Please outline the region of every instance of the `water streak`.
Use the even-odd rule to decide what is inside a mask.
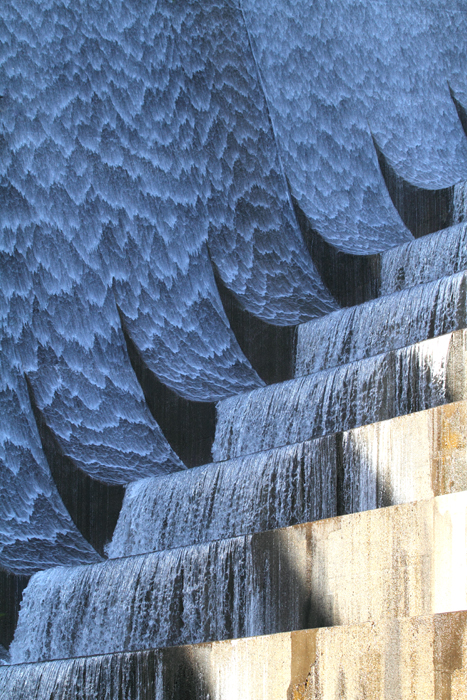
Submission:
[[[36,574],[31,580],[24,594],[17,629],[10,650],[12,663],[17,663],[177,645],[270,633],[299,627],[304,601],[309,594],[302,585],[299,573],[294,575],[287,554],[292,551],[296,533],[280,530],[265,540],[261,535],[247,536],[163,552],[107,561],[101,564],[66,568],[60,567]],[[273,602],[287,589],[291,602],[283,610]],[[297,531],[297,542],[304,546],[303,533]]]
[[[453,208],[453,213],[452,217],[454,225],[462,222],[465,220],[467,211],[467,182],[462,182],[454,185]]]
[[[147,700],[149,691],[154,691],[151,700],[161,700],[165,698],[163,684],[161,653],[152,651],[135,654],[121,654],[64,660],[2,668],[0,672],[0,700],[23,700],[27,699],[42,700],[110,700]]]
[[[442,231],[428,235],[409,243],[384,252],[381,256],[381,295],[391,294],[413,286],[430,282],[449,275],[455,274],[467,268],[467,225],[459,224]]]

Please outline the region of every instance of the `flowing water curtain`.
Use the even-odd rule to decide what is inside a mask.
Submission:
[[[452,392],[451,362],[459,350],[462,356],[463,331],[459,331],[367,359],[302,377],[224,400],[218,404],[216,433],[213,449],[213,458],[219,461],[314,438],[421,410],[462,398],[460,394],[454,400]]]
[[[404,290],[396,296],[389,294],[364,305],[343,309],[328,315],[324,318],[301,325],[297,331],[297,341],[295,377],[338,366],[345,363],[357,361],[389,350],[400,348],[465,327],[466,321],[466,305],[467,273],[461,272],[455,275],[443,277],[438,280]],[[389,286],[386,274],[386,266],[383,258],[383,281]]]
[[[32,298],[32,276],[24,260],[12,259],[5,250],[5,245],[0,255],[0,266],[2,281],[0,300],[2,331],[0,338],[0,399],[2,418],[0,449],[1,495],[0,565],[4,570],[19,576],[27,576],[42,568],[59,564],[93,562],[99,559],[98,555],[79,533],[66,510],[55,487],[45,458],[31,407],[23,369],[25,363],[35,364],[37,345],[31,328]]]
[[[233,345],[218,324],[224,321],[208,256],[214,261],[216,271],[249,311],[266,320],[280,325],[294,323],[335,308],[307,253],[291,211],[264,100],[240,13],[224,2],[172,4],[160,2],[143,31],[145,58],[152,82],[148,83],[141,109],[132,121],[152,164],[153,172],[148,171],[148,200],[159,236],[148,244],[149,232],[135,227],[127,259],[132,262],[130,272],[116,278],[116,294],[130,332],[145,361],[161,380],[186,398],[198,400],[215,399],[234,391],[236,386],[251,387],[256,380],[246,372]],[[141,288],[142,293],[136,298],[133,290]],[[187,331],[185,335],[176,331],[178,326]]]
[[[213,463],[184,473],[137,481],[128,487],[120,516],[108,553],[113,558],[178,547],[282,527],[336,515],[336,440],[332,437],[295,445],[217,464]]]
[[[384,252],[381,257],[381,294],[391,294],[418,284],[423,284],[460,271],[467,267],[467,224],[460,224],[441,232]]]

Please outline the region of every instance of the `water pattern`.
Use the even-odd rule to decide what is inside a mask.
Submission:
[[[285,556],[274,570],[278,546],[257,564],[255,532],[336,515],[336,438],[332,433],[452,401],[449,368],[457,347],[466,345],[465,334],[441,335],[466,325],[465,181],[467,177],[467,145],[447,85],[466,104],[465,55],[461,50],[467,19],[459,0],[451,0],[444,10],[413,0],[403,7],[387,2],[272,0],[160,2],[55,0],[23,3],[7,0],[0,22],[1,163],[0,268],[2,274],[0,383],[2,412],[0,566],[17,574],[34,574],[25,593],[10,660],[0,648],[2,698],[61,698],[87,698],[100,683],[99,700],[113,699],[115,672],[122,683],[117,692],[134,691],[134,657],[124,654],[16,667],[12,664],[261,634],[300,626],[298,599]],[[25,372],[39,407],[65,454],[95,479],[129,485],[120,519],[104,563],[75,529],[58,495],[44,457],[27,390]],[[147,368],[163,383],[188,400],[219,401],[213,463],[186,473],[148,410],[128,357],[121,319]],[[337,310],[306,249],[291,208],[288,187],[315,228],[336,248],[353,254],[381,253],[381,298],[360,308]],[[219,299],[214,272],[254,316],[279,326],[300,324],[295,380],[265,388],[239,348]],[[427,189],[455,185],[452,217],[457,226],[415,242],[392,205],[378,166],[372,136],[401,177]],[[367,442],[347,433],[340,448],[354,467],[354,509],[379,507]],[[287,582],[289,604],[282,617],[271,601],[279,589],[277,576]],[[160,656],[155,655],[154,697],[162,697]]]
[[[17,667],[9,667],[2,669],[2,686],[0,690],[0,698],[7,700],[23,700],[27,698],[53,698],[55,700],[119,700],[123,697],[127,700],[148,700],[148,688],[154,691],[152,697],[158,700],[170,700],[170,695],[165,693],[163,685],[163,665],[160,652],[143,652],[136,654],[127,653],[56,661],[40,664],[27,664]]]
[[[10,650],[12,664],[17,663],[177,645],[260,634],[279,630],[280,625],[297,625],[299,610],[299,595],[286,611],[278,612],[271,603],[278,580],[288,581],[291,598],[300,581],[293,582],[287,572],[287,562],[280,559],[275,547],[258,558],[261,546],[253,535],[123,559],[112,559],[100,564],[81,567],[56,568],[34,574],[23,597],[21,616]]]
[[[424,237],[387,251],[381,254],[381,284],[380,295],[386,295],[391,294],[413,286],[430,282],[445,276],[454,274],[467,268],[467,225],[459,224],[445,230]]]
[[[121,483],[183,468],[149,412],[129,361],[116,302],[122,307],[128,327],[146,362],[158,377],[190,399],[215,399],[262,384],[236,344],[218,297],[207,245],[222,277],[252,311],[279,324],[294,323],[335,308],[306,251],[291,210],[254,63],[240,13],[224,3],[147,4],[137,11],[131,3],[29,3],[27,8],[11,0],[2,8],[0,78],[2,99],[1,238],[3,380],[5,413],[2,465],[6,476],[1,487],[7,490],[4,543],[7,547],[26,538],[14,556],[36,567],[40,558],[26,541],[58,547],[56,558],[43,554],[43,562],[65,562],[57,541],[66,531],[69,548],[88,551],[61,505],[42,454],[22,374],[27,371],[37,404],[65,454],[83,471],[108,483]],[[209,42],[199,33],[199,27],[211,28]],[[86,556],[77,551],[77,563]]]
[[[0,408],[2,417],[0,435],[0,567],[18,575],[29,575],[42,568],[61,564],[93,562],[101,559],[78,531],[65,508],[54,483],[44,456],[35,421],[30,406],[26,382],[23,376],[19,351],[23,342],[28,348],[31,335],[30,328],[24,328],[21,323],[15,323],[17,309],[21,310],[24,300],[17,294],[9,307],[5,302],[8,286],[8,278],[3,278],[5,289],[0,292],[0,306],[3,321],[7,321],[9,332],[0,337]]]
[[[138,481],[128,486],[113,539],[108,548],[108,557],[115,558],[157,551],[268,530],[336,515],[336,445],[333,437],[261,453],[244,458],[203,466],[185,473]]]

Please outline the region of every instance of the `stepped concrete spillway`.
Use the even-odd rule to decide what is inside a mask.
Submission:
[[[313,440],[200,467],[187,473],[138,481],[128,487],[120,516],[108,553],[113,558],[158,551],[328,518],[463,491],[467,488],[467,435],[463,429],[467,420],[467,402],[462,401]]]
[[[0,219],[0,402],[3,419],[0,441],[0,700],[465,700],[467,696],[467,80],[467,12],[454,0],[441,8],[410,0],[403,6],[385,1],[221,0],[81,2],[7,0],[0,13],[1,191],[4,196]]]
[[[325,700],[336,698],[431,698],[465,698],[466,671],[467,613],[463,611],[349,626],[314,629],[220,642],[139,652],[82,657],[77,659],[24,665],[18,669],[13,667],[4,671],[5,685],[12,700],[28,697],[52,697],[58,700],[89,700],[94,697],[115,700],[123,697],[138,700],[182,698],[194,700],[239,698],[245,700]]]
[[[143,649],[325,626],[351,625],[388,618],[409,617],[467,609],[467,564],[465,556],[467,521],[467,494],[462,492],[424,501],[304,524],[284,529],[162,552],[112,560],[106,563],[37,573],[24,594],[19,624],[10,651],[14,663]],[[31,625],[35,631],[34,639],[30,634]]]
[[[222,413],[231,401],[252,404],[260,443],[251,438],[245,455],[229,456],[241,434],[217,432],[215,445],[230,458],[183,472],[144,479],[129,485],[105,563],[52,569],[35,575],[24,593],[20,616],[8,662],[0,670],[2,698],[46,697],[115,700],[123,695],[131,699],[283,698],[325,700],[329,698],[392,697],[462,698],[466,688],[465,663],[467,468],[464,301],[457,293],[440,296],[434,312],[459,329],[403,347],[404,339],[413,340],[413,322],[393,324],[386,314],[386,335],[351,363],[323,369],[318,363],[312,373],[219,403],[218,431],[222,427]],[[334,388],[334,404],[350,384],[335,377],[358,377],[359,368],[370,381],[355,384],[352,394],[361,414],[344,400],[348,413],[335,413],[313,438],[315,403],[297,400],[296,382],[320,387],[328,381]],[[280,392],[285,416],[288,404],[302,434],[275,428],[275,410],[258,410],[257,394]],[[368,311],[378,303],[370,301],[361,307],[337,313],[338,323],[347,314],[372,320]],[[463,289],[463,272],[441,280],[444,289]],[[392,299],[391,310],[398,301],[407,309],[403,290],[380,300]],[[310,324],[335,324],[334,316]],[[384,393],[371,390],[371,376]],[[296,356],[307,357],[305,341]],[[410,374],[390,370],[410,367]],[[309,323],[298,333],[309,334]]]
[[[213,450],[215,461],[221,461],[253,452],[279,447],[335,432],[352,428],[464,398],[466,387],[465,355],[467,334],[463,330],[346,365],[242,394],[218,403],[216,434]]]

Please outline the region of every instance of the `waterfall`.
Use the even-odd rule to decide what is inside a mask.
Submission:
[[[385,295],[435,280],[444,276],[451,275],[467,268],[467,224],[458,224],[447,229],[418,239],[414,241],[384,252],[381,256],[381,283],[380,294]]]
[[[458,32],[465,31],[462,16],[449,23],[444,7],[444,18],[434,19],[434,5],[412,0],[396,6],[378,2],[333,2],[297,0],[243,0],[242,4],[255,56],[261,72],[283,164],[293,193],[303,211],[319,234],[342,251],[357,254],[376,252],[407,241],[410,237],[392,204],[376,159],[372,135],[399,175],[407,181],[430,190],[448,187],[466,177],[467,145],[463,131],[449,95],[448,85],[457,73],[464,85],[465,67],[464,52],[457,49],[464,44]],[[432,22],[436,22],[437,41]]]
[[[9,652],[1,645],[0,646],[0,666],[9,664],[10,662]]]
[[[467,13],[458,0],[437,11],[437,3],[306,0],[69,1],[5,0],[1,15],[0,90],[2,134],[0,233],[0,476],[0,700],[185,700],[244,697],[234,676],[249,675],[264,686],[286,678],[284,697],[316,697],[326,673],[340,686],[334,697],[351,697],[368,664],[387,696],[398,697],[386,679],[409,684],[420,655],[435,661],[434,694],[465,682],[457,624],[452,645],[441,623],[429,639],[419,634],[416,664],[402,637],[417,615],[465,607],[467,493],[451,495],[466,486],[467,328],[467,182],[465,89]],[[222,650],[208,673],[199,660],[207,650],[170,647],[230,639],[235,654],[239,638],[290,632],[281,649],[274,638],[233,659]],[[326,648],[315,629],[336,626],[347,635],[351,675],[341,662],[338,633]],[[438,411],[395,427],[388,419],[452,402]],[[359,642],[373,638],[368,660],[355,662]],[[376,295],[380,297],[358,307],[337,309],[339,303]],[[341,518],[337,516],[405,502],[403,507]],[[101,554],[113,530],[125,487],[124,504],[104,561]],[[450,228],[414,241],[415,236],[451,223]],[[218,421],[210,460],[216,401]],[[433,497],[419,508],[408,500]],[[289,372],[296,337],[295,375]],[[367,620],[364,634],[349,627]]]
[[[101,656],[55,661],[49,663],[27,664],[2,671],[2,680],[1,697],[10,700],[21,700],[37,698],[52,698],[56,700],[116,700],[130,697],[134,700],[145,700],[149,697],[159,700],[163,698],[161,654],[153,651],[145,652],[136,655],[126,654]],[[149,695],[149,691],[153,691],[154,695]]]
[[[244,590],[234,590],[234,598],[228,593],[233,580],[240,586],[245,572],[245,544],[242,539],[224,542],[105,562],[102,566],[56,568],[33,576],[23,599],[22,613],[10,651],[12,662],[17,663],[199,642],[212,638],[238,637],[248,633],[244,623]]]
[[[391,294],[359,306],[340,310],[315,321],[311,321],[298,327],[295,376],[304,375],[362,359],[441,335],[466,326],[467,316],[466,304],[467,282],[467,273],[461,272],[454,276],[442,278],[430,283],[413,287],[395,295]]]
[[[267,387],[219,402],[217,427],[213,450],[214,461],[218,461],[298,442],[435,406],[450,400],[447,376],[450,347],[453,334],[448,334],[382,355]]]
[[[113,652],[137,650],[272,633],[303,626],[309,592],[303,584],[302,573],[290,559],[300,546],[303,557],[307,553],[304,531],[297,529],[253,535],[127,558],[110,560],[98,565],[53,568],[33,576],[24,594],[20,619],[10,651],[13,664]],[[286,590],[291,600],[284,609],[276,603]]]
[[[165,477],[145,479],[131,484],[127,489],[120,517],[108,553],[110,557],[122,557],[268,530],[336,515],[336,443],[333,437],[290,446],[227,462],[209,465],[191,470],[180,478],[176,474]]]

